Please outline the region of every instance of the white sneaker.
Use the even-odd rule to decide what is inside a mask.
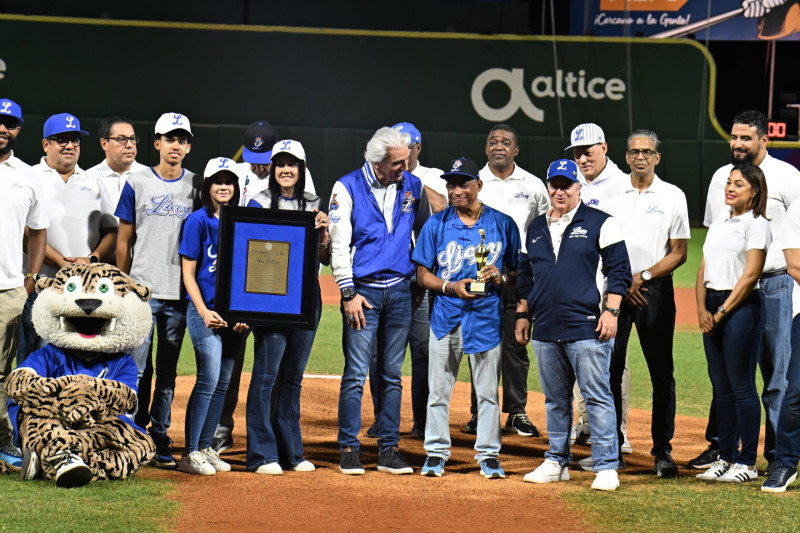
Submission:
[[[199,451],[204,455],[204,456],[209,464],[213,466],[216,472],[231,472],[231,465],[221,459],[218,454],[213,448],[210,447]]]
[[[758,478],[758,472],[756,467],[751,470],[749,466],[739,463],[735,463],[722,475],[716,479],[716,481],[726,483],[740,483],[754,480]]]
[[[543,463],[533,471],[527,474],[523,477],[523,481],[534,483],[548,483],[552,482],[565,481],[569,480],[569,476],[568,467],[561,467],[559,463],[550,459],[546,459]]]
[[[315,466],[310,462],[306,460],[303,460],[292,468],[293,471],[302,472],[310,472],[315,471]]]
[[[696,475],[697,479],[705,481],[714,481],[725,474],[731,466],[729,463],[719,458],[716,462],[715,460],[706,471]]]
[[[210,476],[216,474],[216,469],[207,460],[204,454],[199,451],[194,451],[186,455],[184,455],[178,466],[178,470],[189,474]]]
[[[578,461],[578,465],[582,470],[591,472],[593,467],[593,461],[591,456],[585,458]]]
[[[591,445],[590,431],[590,427],[588,423],[586,423],[579,419],[577,423],[572,427],[570,439],[571,445]]]
[[[595,479],[591,486],[592,490],[613,491],[619,487],[619,479],[616,470],[602,470],[598,472],[597,471]]]
[[[626,432],[623,429],[623,442],[621,448],[621,453],[626,454],[632,454],[632,447],[628,440]]]
[[[276,462],[270,463],[259,466],[255,471],[256,474],[271,475],[282,475],[283,471],[279,464]]]

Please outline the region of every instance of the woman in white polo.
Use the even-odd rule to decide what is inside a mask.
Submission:
[[[749,163],[733,167],[724,190],[726,203],[730,208],[730,215],[713,223],[709,229],[703,248],[703,259],[697,274],[696,293],[698,315],[710,375],[718,400],[720,458],[705,472],[696,476],[700,480],[737,483],[756,479],[758,474],[755,466],[760,426],[761,407],[755,384],[755,375],[762,324],[760,301],[756,290],[771,239],[768,221],[764,216],[767,197],[767,186],[763,172],[754,164]]]

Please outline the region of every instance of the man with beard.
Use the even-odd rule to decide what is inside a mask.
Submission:
[[[773,244],[768,248],[766,261],[759,285],[764,328],[759,353],[759,363],[764,383],[762,399],[766,415],[766,430],[764,455],[768,462],[768,473],[772,471],[775,452],[776,429],[780,407],[785,391],[787,366],[790,355],[790,336],[792,320],[792,283],[781,248],[781,236],[784,218],[789,205],[800,196],[800,172],[794,167],[769,155],[766,148],[768,121],[763,113],[756,111],[744,111],[735,116],[731,132],[730,147],[732,163],[722,167],[716,171],[709,186],[704,221],[706,227],[716,220],[728,215],[729,211],[724,202],[724,188],[733,165],[748,162],[754,163],[763,171],[766,178],[768,194],[766,215],[769,220]],[[710,443],[709,447],[697,457],[689,461],[690,468],[707,469],[719,456],[715,397],[711,406],[706,434],[706,438]]]
[[[6,376],[11,370],[20,316],[28,295],[34,291],[34,286],[43,262],[46,244],[47,212],[43,202],[40,178],[29,166],[14,156],[13,151],[23,120],[20,105],[8,99],[0,99],[0,192],[0,210],[3,214],[3,223],[0,227],[0,462],[15,469],[20,467],[23,455],[11,442],[12,427],[7,410],[7,399],[4,389]],[[27,232],[28,272],[23,276],[23,242]]]

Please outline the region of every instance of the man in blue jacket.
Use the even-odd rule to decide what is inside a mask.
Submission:
[[[377,469],[394,474],[409,474],[413,472],[398,450],[402,385],[401,371],[412,315],[410,278],[415,268],[411,261],[411,238],[420,203],[421,181],[407,171],[410,136],[385,126],[377,131],[367,145],[365,153],[366,163],[359,169],[339,179],[333,187],[330,201],[331,267],[341,292],[343,317],[343,346],[345,365],[340,389],[338,438],[341,455],[340,469],[343,474],[358,475],[365,474],[360,458],[361,407],[364,383],[372,355],[377,349],[378,372],[382,384],[377,422],[379,454]]]
[[[518,297],[516,337],[524,345],[532,338],[543,392],[546,398],[547,428],[550,446],[543,464],[523,478],[526,482],[543,483],[569,480],[568,466],[572,459],[570,451],[570,432],[572,420],[572,387],[576,379],[585,397],[591,430],[593,470],[596,474],[592,489],[611,491],[618,487],[618,445],[614,404],[610,388],[609,366],[621,303],[632,281],[629,259],[622,233],[612,216],[581,203],[577,166],[572,160],[560,159],[550,165],[547,176],[552,208],[547,214],[536,218],[529,226],[526,237],[527,253],[521,256],[518,273]],[[536,325],[531,334],[531,321]]]

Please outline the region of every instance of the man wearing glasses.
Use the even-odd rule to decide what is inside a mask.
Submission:
[[[105,160],[86,171],[93,176],[100,177],[111,195],[115,207],[127,180],[132,174],[145,170],[146,166],[136,161],[139,138],[135,133],[133,126],[129,119],[121,116],[113,116],[102,119],[99,126],[100,145],[106,155]]]
[[[11,370],[16,329],[28,294],[35,293],[34,284],[43,262],[48,222],[47,211],[42,199],[42,190],[39,175],[14,155],[13,151],[23,120],[20,105],[4,97],[0,102],[0,211],[3,215],[3,222],[0,228],[0,274],[0,462],[17,470],[22,463],[22,455],[18,447],[11,442],[12,428],[7,409],[7,397],[4,391],[5,377]],[[23,273],[23,240],[26,233],[29,256],[27,275]]]
[[[44,264],[41,270],[42,276],[53,277],[59,269],[75,264],[110,260],[114,250],[117,230],[117,221],[113,214],[115,208],[112,198],[101,179],[91,176],[78,166],[81,139],[89,133],[81,129],[79,119],[67,112],[50,116],[44,123],[42,146],[46,156],[32,169],[39,174],[50,223],[47,238]],[[17,359],[18,364],[25,360],[30,353],[43,345],[31,322],[31,312],[36,296],[35,290],[28,298],[23,315]],[[38,275],[28,266],[28,271]]]
[[[617,332],[611,363],[611,387],[615,402],[617,418],[621,417],[621,385],[631,327],[635,323],[643,353],[649,369],[652,386],[652,404],[651,434],[653,440],[654,472],[661,477],[675,477],[679,471],[671,455],[671,440],[674,435],[676,400],[672,349],[676,314],[672,275],[673,271],[686,261],[688,240],[690,236],[687,203],[684,193],[677,187],[661,180],[654,171],[660,161],[659,140],[655,132],[641,129],[633,132],[628,138],[626,160],[631,170],[630,178],[622,192],[610,201],[609,213],[620,221],[630,261],[633,281],[622,303]],[[622,427],[618,424],[618,437],[622,439]]]

